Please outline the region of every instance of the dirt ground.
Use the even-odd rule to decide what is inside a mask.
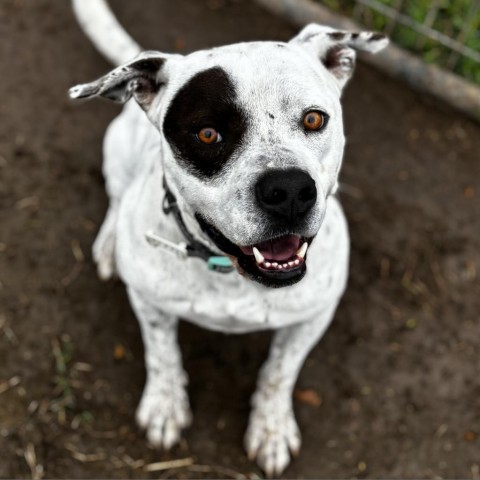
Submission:
[[[181,445],[168,454],[150,449],[134,422],[134,412],[144,384],[143,352],[139,331],[120,282],[100,283],[92,263],[90,248],[107,206],[101,174],[101,141],[107,124],[118,112],[120,107],[101,101],[79,105],[70,103],[65,93],[70,85],[98,77],[109,68],[76,25],[67,0],[1,0],[0,13],[0,477],[119,478],[261,477],[261,472],[245,458],[242,443],[256,373],[268,350],[269,333],[229,337],[182,324],[181,339],[195,420]],[[329,331],[309,357],[298,381],[295,408],[303,436],[303,450],[284,475],[293,478],[417,478],[422,477],[479,478],[480,456],[480,239],[480,146],[479,127],[437,102],[411,91],[405,86],[361,65],[344,98],[348,142],[342,178],[344,185],[342,199],[350,222],[352,241],[351,275],[348,290]],[[241,40],[290,38],[296,31],[249,1],[215,0],[140,1],[111,0],[112,7],[128,30],[147,48],[184,52]],[[145,464],[184,458],[183,468],[147,472]]]

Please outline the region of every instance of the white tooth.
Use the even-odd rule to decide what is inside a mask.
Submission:
[[[288,263],[284,263],[283,266],[284,268],[288,268]]]
[[[300,260],[299,259],[295,259],[294,262],[295,265],[299,265],[300,264]]]
[[[259,264],[263,263],[265,259],[263,256],[256,247],[253,247],[253,253],[255,257],[257,263]]]
[[[271,267],[271,263],[269,262],[265,262],[265,267],[270,268]]]
[[[288,264],[289,266],[293,266],[294,264],[294,262],[293,261],[289,261]]]
[[[278,263],[277,262],[274,262],[271,264],[273,268],[274,266],[275,268],[278,267]]]
[[[297,256],[303,259],[304,258],[308,248],[308,243],[306,242],[304,242],[302,246],[300,248],[296,253]]]
[[[279,269],[283,269],[283,266],[282,265],[278,265],[277,269],[278,268]]]

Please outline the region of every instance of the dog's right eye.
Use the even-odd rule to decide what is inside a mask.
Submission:
[[[222,138],[219,132],[217,132],[214,128],[210,127],[205,127],[207,128],[202,128],[196,135],[196,136],[200,142],[207,144],[211,144],[218,143],[222,140]]]

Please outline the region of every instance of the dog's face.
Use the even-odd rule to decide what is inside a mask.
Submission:
[[[239,44],[194,53],[184,57],[148,52],[96,82],[78,87],[72,96],[81,97],[99,95],[124,100],[133,95],[162,135],[164,170],[168,185],[175,195],[189,227],[196,236],[214,245],[230,257],[240,272],[267,286],[285,286],[299,281],[306,272],[305,260],[309,246],[320,228],[325,212],[327,197],[334,192],[343,154],[344,140],[340,99],[341,90],[353,71],[355,54],[351,47],[375,52],[387,45],[385,37],[371,33],[349,34],[311,24],[289,43],[263,42]]]
[[[268,285],[283,286],[300,280],[305,272],[305,244],[310,244],[320,227],[324,214],[326,198],[334,188],[341,161],[344,143],[338,83],[319,61],[312,59],[296,45],[261,42],[225,47],[187,57],[189,75],[180,82],[180,87],[171,92],[168,101],[148,113],[163,133],[168,153],[164,158],[164,166],[169,185],[181,203],[182,210],[188,210],[196,219],[203,233],[224,252],[231,256],[239,269],[255,280]]]

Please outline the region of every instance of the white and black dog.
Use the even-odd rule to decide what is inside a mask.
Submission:
[[[110,207],[92,250],[101,278],[108,279],[116,272],[127,286],[130,300],[141,327],[146,353],[147,382],[136,416],[152,444],[169,448],[180,440],[181,430],[190,424],[191,416],[186,388],[187,382],[177,341],[177,324],[181,317],[204,327],[228,333],[239,333],[275,329],[269,358],[261,370],[245,440],[246,452],[270,475],[281,473],[302,442],[292,409],[292,391],[304,359],[328,327],[346,285],[350,239],[342,210],[334,195],[345,143],[340,102],[341,90],[353,72],[356,49],[375,53],[387,45],[385,36],[368,32],[349,33],[314,24],[308,26],[289,42],[263,42],[241,43],[197,52],[184,56],[153,51],[143,52],[118,25],[103,0],[76,0],[76,12],[81,24],[100,50],[121,65],[94,82],[71,88],[71,98],[102,97],[128,103],[107,131],[104,147],[104,168]]]

